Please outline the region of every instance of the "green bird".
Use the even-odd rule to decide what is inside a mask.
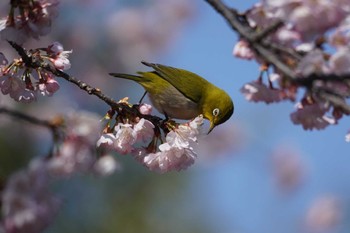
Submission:
[[[110,75],[115,77],[132,80],[143,86],[155,108],[166,116],[171,118],[182,119],[192,119],[202,114],[205,119],[209,120],[210,124],[210,128],[208,134],[218,125],[223,123],[229,119],[233,113],[234,109],[234,105],[229,95],[223,90],[214,85],[198,75],[189,71],[159,64],[150,63],[142,61],[143,64],[154,69],[154,71],[148,72],[137,72],[138,75],[132,75],[120,73],[110,73]]]

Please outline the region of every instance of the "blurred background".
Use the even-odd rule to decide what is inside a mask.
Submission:
[[[299,126],[293,125],[289,115],[294,109],[295,103],[290,102],[268,105],[247,102],[239,90],[245,83],[256,79],[260,73],[257,63],[236,59],[232,54],[233,47],[238,38],[222,18],[204,0],[103,0],[72,0],[60,2],[58,18],[53,23],[51,33],[39,41],[32,40],[25,44],[26,48],[44,47],[55,41],[61,42],[66,50],[74,50],[70,57],[72,67],[68,73],[83,81],[101,89],[104,93],[118,100],[128,95],[131,103],[137,103],[144,90],[134,82],[110,78],[108,72],[134,72],[146,69],[140,64],[141,60],[160,63],[193,71],[228,92],[235,102],[235,114],[227,123],[216,128],[211,134],[200,141],[198,151],[198,161],[186,171],[161,174],[149,172],[131,157],[116,155],[121,165],[121,170],[107,178],[83,175],[60,181],[53,188],[64,203],[56,218],[46,233],[71,232],[119,232],[170,233],[175,232],[190,233],[269,233],[322,232],[348,233],[350,228],[350,168],[349,144],[345,142],[345,135],[350,127],[349,118],[342,119],[338,125],[329,127],[322,131],[305,131]],[[46,154],[51,144],[50,134],[44,129],[18,122],[0,114],[0,172],[2,179],[15,170],[24,166],[30,158]],[[29,105],[17,103],[5,96],[0,96],[0,103],[44,119],[49,118],[72,109],[95,112],[101,119],[109,108],[95,97],[90,96],[64,80],[58,79],[62,89],[51,98],[39,98],[37,102]],[[244,11],[253,5],[255,0],[243,1],[227,1],[232,7]],[[10,59],[16,56],[6,42],[0,42],[0,50]],[[9,9],[7,3],[1,3],[1,15],[5,15]]]

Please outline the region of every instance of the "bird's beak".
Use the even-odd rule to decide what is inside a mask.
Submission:
[[[216,125],[212,122],[211,121],[209,130],[207,134],[208,134],[214,129]]]

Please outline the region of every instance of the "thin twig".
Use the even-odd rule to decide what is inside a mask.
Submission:
[[[332,105],[333,106],[338,108],[342,110],[343,112],[344,113],[348,115],[350,114],[350,107],[343,98],[340,97],[332,93],[324,92],[325,91],[320,91],[317,93],[317,97],[318,96],[326,101],[330,102]]]
[[[60,125],[52,121],[44,120],[31,116],[19,111],[7,108],[7,107],[2,106],[1,108],[0,106],[0,114],[6,114],[10,116],[27,122],[35,125],[42,126],[49,129],[53,132],[54,136],[58,134],[58,129],[60,126]]]

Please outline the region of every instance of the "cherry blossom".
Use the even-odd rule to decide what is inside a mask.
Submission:
[[[7,60],[4,55],[0,52],[0,87],[1,91],[4,95],[8,95],[15,100],[19,102],[29,103],[36,100],[36,97],[38,93],[44,96],[52,96],[59,88],[59,84],[52,73],[39,68],[26,67],[25,61],[24,63],[22,59],[15,59],[9,66]],[[61,70],[70,68],[70,63],[68,59],[68,55],[72,51],[64,51],[62,45],[57,42],[55,42],[46,49],[40,49],[32,50],[32,55],[36,60],[45,63],[51,61],[56,68]],[[35,84],[33,80],[37,80]]]
[[[57,69],[62,70],[66,70],[70,68],[71,66],[70,62],[68,59],[69,54],[72,53],[72,49],[71,51],[64,51],[63,48],[62,44],[59,43],[59,42],[55,42],[49,46],[47,50],[48,53],[50,57],[50,60],[54,65]]]
[[[349,74],[350,72],[350,50],[349,48],[344,46],[345,47],[340,47],[330,58],[329,60],[330,68],[332,72],[339,75],[344,74]]]
[[[290,146],[284,146],[286,145],[275,148],[272,154],[272,163],[273,173],[277,184],[279,188],[280,188],[284,191],[290,191],[300,186],[303,181],[305,177],[305,170],[306,172],[305,166],[301,160],[302,160],[300,153],[294,148]]]
[[[152,171],[156,171],[162,173],[177,170],[175,171],[179,171],[185,169],[194,163],[195,159],[197,155],[193,148],[196,146],[198,136],[201,131],[200,129],[203,123],[203,117],[201,115],[189,123],[181,125],[177,128],[169,132],[166,137],[166,142],[160,145],[159,146],[159,151],[155,153],[151,153],[144,156],[143,161],[144,165]]]
[[[140,113],[144,115],[150,115],[152,112],[152,106],[148,104],[142,103],[141,105],[140,103],[139,109]]]
[[[133,145],[135,144],[137,140],[137,136],[131,124],[127,124],[119,123],[115,128],[116,133],[115,138],[116,138],[113,144],[114,148],[120,153],[123,154],[127,154],[132,152],[133,150]]]
[[[51,76],[50,76],[43,80],[39,81],[37,84],[37,88],[41,95],[42,94],[44,96],[52,96],[59,88],[60,87],[58,82]]]
[[[1,92],[5,95],[9,94],[8,95],[15,100],[19,102],[29,103],[36,100],[36,95],[35,91],[27,88],[26,85],[19,77],[15,76],[6,75],[2,75],[1,77],[0,75],[0,86]]]
[[[156,171],[161,173],[168,172],[174,170],[179,171],[185,169],[194,163],[195,158],[197,156],[192,147],[171,147],[168,143],[164,143],[159,146],[160,151],[156,153],[151,153],[144,157],[144,164],[152,171]]]
[[[241,91],[247,100],[254,102],[264,102],[268,104],[274,102],[278,102],[282,100],[292,98],[288,96],[284,90],[277,89],[273,88],[270,88],[260,81],[254,81],[249,83],[248,83],[243,86],[240,91]]]
[[[60,200],[51,194],[49,190],[49,182],[50,180],[46,168],[44,159],[35,159],[30,164],[28,168],[11,175],[1,195],[2,208],[1,209],[3,217],[3,225],[7,233],[8,232],[24,232],[33,233],[40,232],[46,228],[51,222],[55,216],[61,203]]]
[[[337,120],[330,116],[325,115],[329,110],[329,104],[325,102],[317,102],[309,103],[305,102],[307,103],[297,103],[296,108],[298,109],[290,115],[291,119],[294,124],[301,124],[305,130],[318,129],[322,129],[330,125],[336,124]]]
[[[93,169],[94,173],[100,176],[107,176],[113,174],[120,166],[112,155],[103,155],[95,162],[92,169]]]
[[[101,127],[99,123],[99,117],[94,114],[86,112],[69,112],[64,120],[67,129],[65,137],[56,153],[53,154],[51,159],[47,160],[46,166],[49,172],[57,177],[69,177],[78,172],[91,172],[93,165],[96,161],[95,146]]]
[[[14,41],[21,44],[29,37],[37,39],[41,36],[47,35],[50,31],[53,19],[57,17],[58,13],[57,8],[58,3],[59,5],[59,0],[40,0],[38,1],[25,1],[20,4],[16,5],[19,9],[18,10],[18,15],[13,15],[11,14],[7,17],[2,19],[0,23],[0,32],[2,40],[9,40]],[[15,3],[11,6],[14,12]]]
[[[249,47],[248,43],[246,41],[242,40],[241,40],[235,44],[233,51],[233,55],[239,58],[250,60],[255,58],[255,54],[254,53]]]
[[[301,60],[296,69],[296,73],[301,75],[304,76],[308,76],[312,74],[318,74],[327,73],[329,72],[329,68],[327,62],[325,58],[325,54],[319,49],[317,49],[310,52]]]
[[[321,196],[314,200],[311,204],[306,214],[305,221],[307,227],[313,231],[327,231],[333,228],[338,224],[342,217],[343,212],[341,206],[340,199],[333,195],[329,194],[327,195]]]
[[[134,132],[136,135],[136,140],[146,142],[153,138],[154,134],[154,126],[150,121],[146,120],[143,118],[141,118],[139,122],[135,125],[134,126]]]

